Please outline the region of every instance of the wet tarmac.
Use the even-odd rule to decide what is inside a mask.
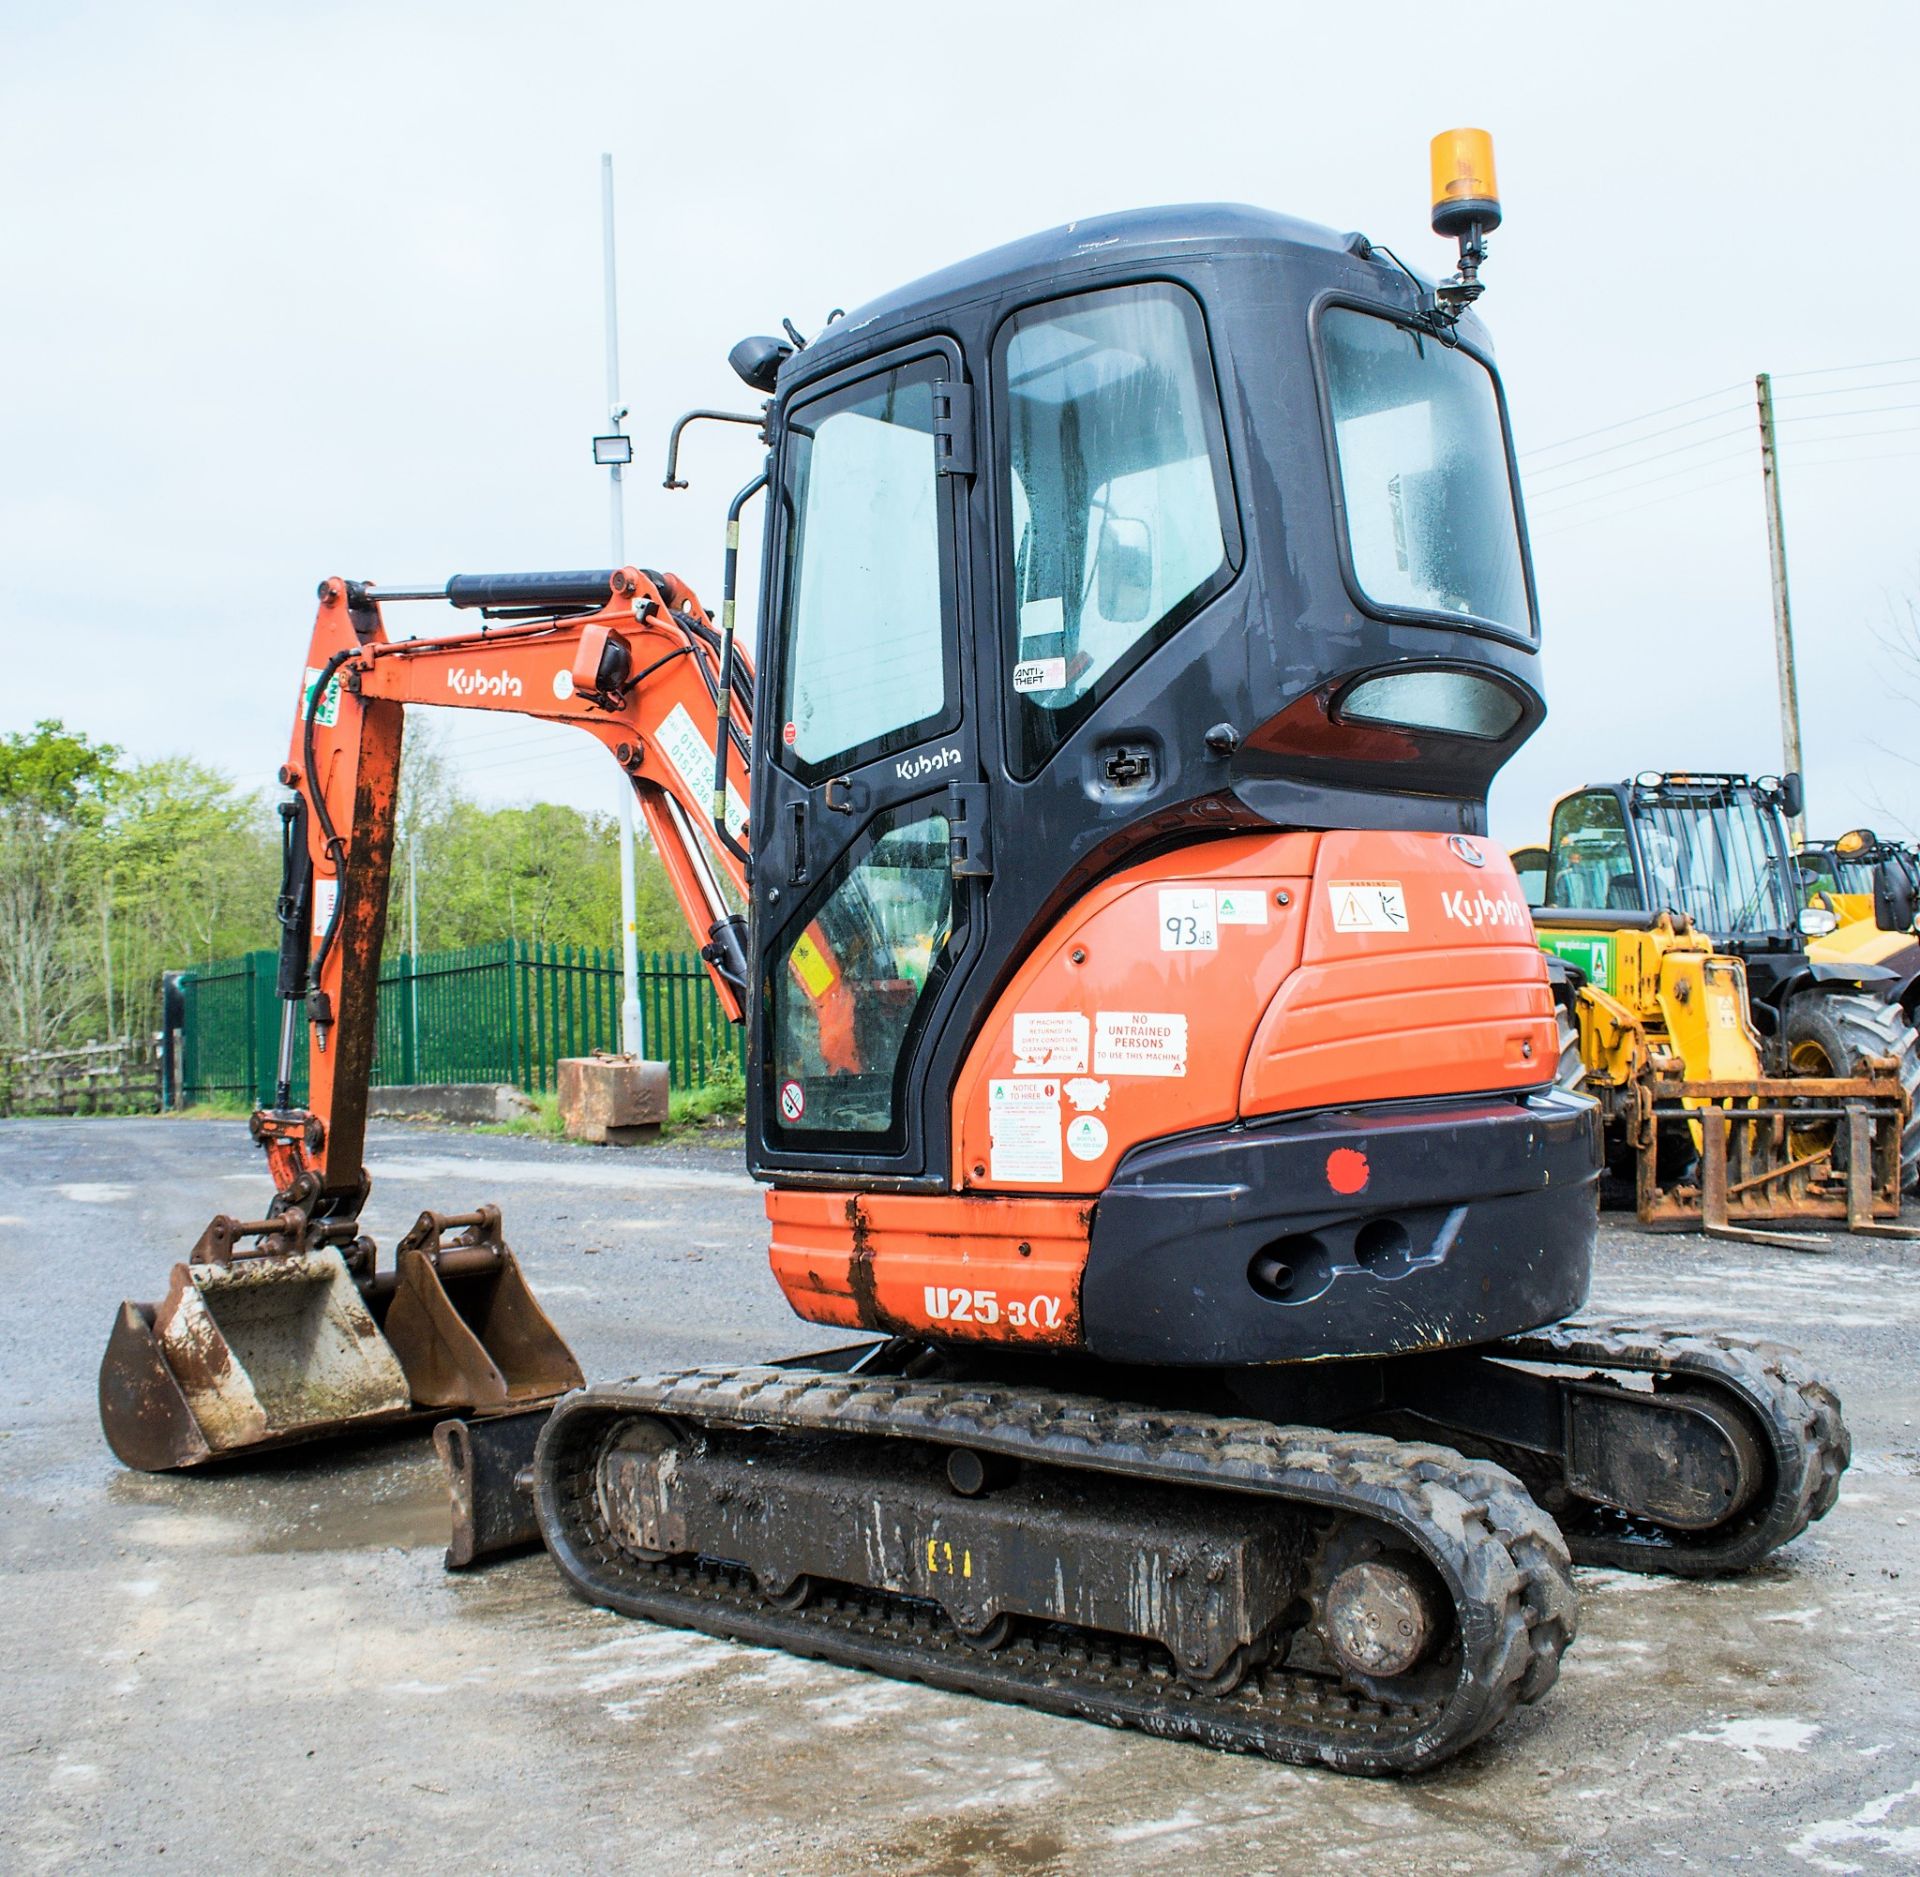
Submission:
[[[238,1122],[0,1122],[0,1869],[575,1871],[978,1874],[1208,1872],[1906,1871],[1920,1868],[1920,1529],[1920,1247],[1839,1239],[1826,1258],[1608,1229],[1594,1304],[1619,1316],[1720,1326],[1795,1342],[1839,1383],[1857,1454],[1836,1512],[1750,1578],[1715,1585],[1582,1571],[1582,1633],[1550,1697],[1445,1770],[1416,1781],[1365,1781],[1232,1758],[622,1620],[572,1602],[538,1554],[457,1578],[441,1571],[445,1511],[426,1436],[267,1458],[204,1477],[130,1475],[107,1452],[95,1422],[94,1372],[118,1300],[154,1297],[213,1211],[249,1212],[265,1195],[259,1162]],[[614,1151],[400,1127],[373,1130],[371,1231],[387,1247],[420,1209],[497,1201],[532,1283],[592,1376],[799,1351],[830,1339],[789,1317],[766,1271],[760,1196],[723,1150]]]

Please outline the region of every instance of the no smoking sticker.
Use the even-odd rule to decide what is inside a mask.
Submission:
[[[796,1122],[803,1116],[805,1109],[805,1092],[800,1082],[789,1079],[780,1084],[778,1095],[779,1108],[782,1118],[789,1123]]]

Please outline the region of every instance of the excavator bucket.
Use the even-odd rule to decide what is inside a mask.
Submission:
[[[405,1371],[414,1402],[424,1407],[501,1411],[550,1399],[584,1384],[577,1360],[533,1297],[514,1256],[501,1239],[499,1209],[485,1205],[472,1214],[448,1215],[425,1212],[397,1248],[397,1284],[386,1312],[385,1332]]]
[[[154,1306],[123,1302],[100,1371],[99,1409],[110,1446],[125,1465],[148,1472],[186,1469],[235,1452],[327,1437],[454,1409],[482,1415],[551,1400],[584,1380],[571,1352],[533,1298],[500,1233],[497,1208],[461,1215],[424,1214],[400,1246],[396,1272],[375,1277],[367,1240],[349,1247],[310,1243],[306,1219],[295,1209],[263,1222],[216,1217],[184,1264],[175,1265],[166,1299]]]

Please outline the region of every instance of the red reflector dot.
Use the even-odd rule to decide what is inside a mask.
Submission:
[[[1326,1166],[1327,1183],[1332,1190],[1343,1195],[1357,1194],[1365,1188],[1371,1175],[1367,1156],[1361,1151],[1349,1148],[1338,1148],[1329,1155]]]

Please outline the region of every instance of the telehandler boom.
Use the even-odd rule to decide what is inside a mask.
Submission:
[[[1599,1164],[1594,1105],[1557,1089],[1548,973],[1507,861],[1484,837],[1487,782],[1542,718],[1535,610],[1501,390],[1471,304],[1497,203],[1482,133],[1436,140],[1436,227],[1461,239],[1460,273],[1432,291],[1369,242],[1242,207],[1156,210],[1072,225],[962,264],[831,323],[810,345],[743,341],[734,366],[769,401],[763,415],[768,501],[756,671],[733,648],[732,546],[720,628],[679,581],[638,569],[452,581],[432,594],[494,609],[501,626],[444,640],[389,641],[390,589],[326,582],[288,778],[313,878],[300,1018],[315,1069],[310,1107],[262,1114],[281,1210],[377,1312],[381,1280],[359,1238],[361,1132],[403,706],[430,702],[573,722],[626,767],[717,985],[749,1027],[748,1165],[766,1185],[773,1273],[798,1315],[860,1338],[820,1357],[576,1388],[550,1414],[531,1464],[541,1535],[573,1590],[609,1608],[1172,1736],[1366,1772],[1435,1765],[1551,1686],[1577,1621],[1569,1558],[1698,1574],[1744,1569],[1828,1509],[1848,1450],[1832,1391],[1777,1347],[1568,1321],[1588,1292]]]

